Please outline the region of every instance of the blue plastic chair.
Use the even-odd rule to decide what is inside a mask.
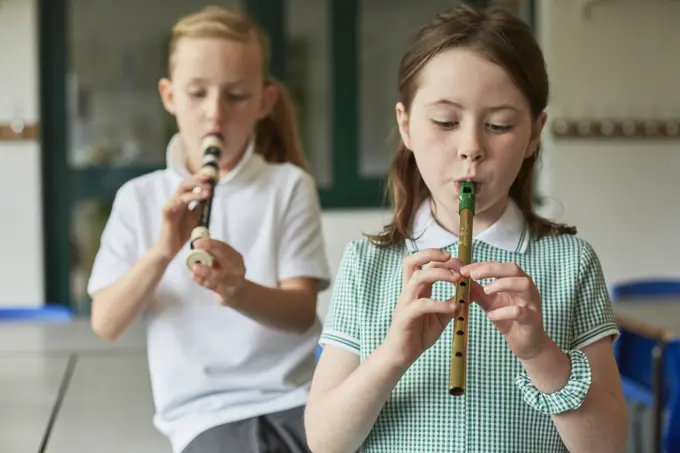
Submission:
[[[75,315],[73,311],[67,307],[60,305],[53,305],[49,304],[42,307],[35,308],[15,307],[0,307],[0,323],[23,323],[21,322],[44,323],[69,322],[73,320]]]
[[[624,394],[628,401],[651,409],[654,400],[653,389],[654,383],[652,351],[656,345],[656,341],[622,329],[620,338],[614,347],[614,352],[621,376]],[[667,346],[664,360],[663,395],[664,415],[661,444],[664,451],[669,453],[680,451],[680,342],[669,342]],[[658,279],[632,281],[617,285],[610,289],[613,304],[627,300],[638,300],[642,303],[657,298],[680,296],[680,280]]]
[[[614,302],[624,299],[643,297],[646,298],[657,297],[680,296],[680,280],[670,279],[657,279],[653,280],[643,280],[631,281],[613,286],[611,290],[611,297]]]

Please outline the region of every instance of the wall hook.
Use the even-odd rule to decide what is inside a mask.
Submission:
[[[591,19],[592,13],[592,8],[597,4],[605,2],[609,0],[581,0],[582,4],[582,12],[584,19],[588,20]]]
[[[639,139],[665,139],[680,140],[680,118],[635,118],[625,119],[603,118],[558,118],[551,123],[551,129],[554,136],[561,139]]]

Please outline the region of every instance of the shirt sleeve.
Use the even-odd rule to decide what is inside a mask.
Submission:
[[[571,349],[581,349],[605,337],[612,336],[614,341],[618,340],[619,333],[600,262],[595,252],[590,244],[584,241],[584,245],[581,252],[577,299],[575,305],[572,326],[572,337]]]
[[[359,355],[361,350],[360,348],[359,309],[358,303],[359,299],[357,277],[356,273],[357,261],[354,243],[349,243],[345,248],[335,279],[330,302],[319,344],[332,344]]]
[[[138,235],[135,228],[134,213],[136,203],[132,186],[124,185],[116,193],[110,214],[101,236],[100,247],[95,258],[88,283],[87,290],[90,297],[100,290],[110,285],[120,278],[134,265],[138,258]]]
[[[323,291],[329,287],[331,279],[322,228],[320,203],[318,197],[314,181],[310,175],[303,173],[294,186],[291,198],[283,218],[279,249],[279,278],[283,279],[299,277],[309,277],[318,279],[318,290]]]

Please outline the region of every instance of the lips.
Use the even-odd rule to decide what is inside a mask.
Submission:
[[[221,139],[223,139],[222,133],[221,133],[219,129],[213,129],[215,130],[210,130],[204,134],[204,138],[210,136],[215,136]]]
[[[470,182],[475,184],[475,190],[476,194],[479,194],[482,188],[483,184],[477,181],[470,179],[461,179],[455,181],[455,186],[457,194],[461,192],[460,186],[462,182]]]

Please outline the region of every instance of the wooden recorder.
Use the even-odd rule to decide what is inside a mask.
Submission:
[[[456,288],[455,301],[459,306],[459,310],[454,322],[449,388],[449,393],[453,396],[460,396],[464,394],[466,389],[466,376],[468,333],[468,321],[470,297],[470,278],[467,277],[458,282]],[[461,182],[460,186],[459,205],[460,226],[459,237],[458,257],[464,265],[470,264],[472,257],[472,241],[473,219],[475,211],[476,191],[475,183],[469,182]]]

